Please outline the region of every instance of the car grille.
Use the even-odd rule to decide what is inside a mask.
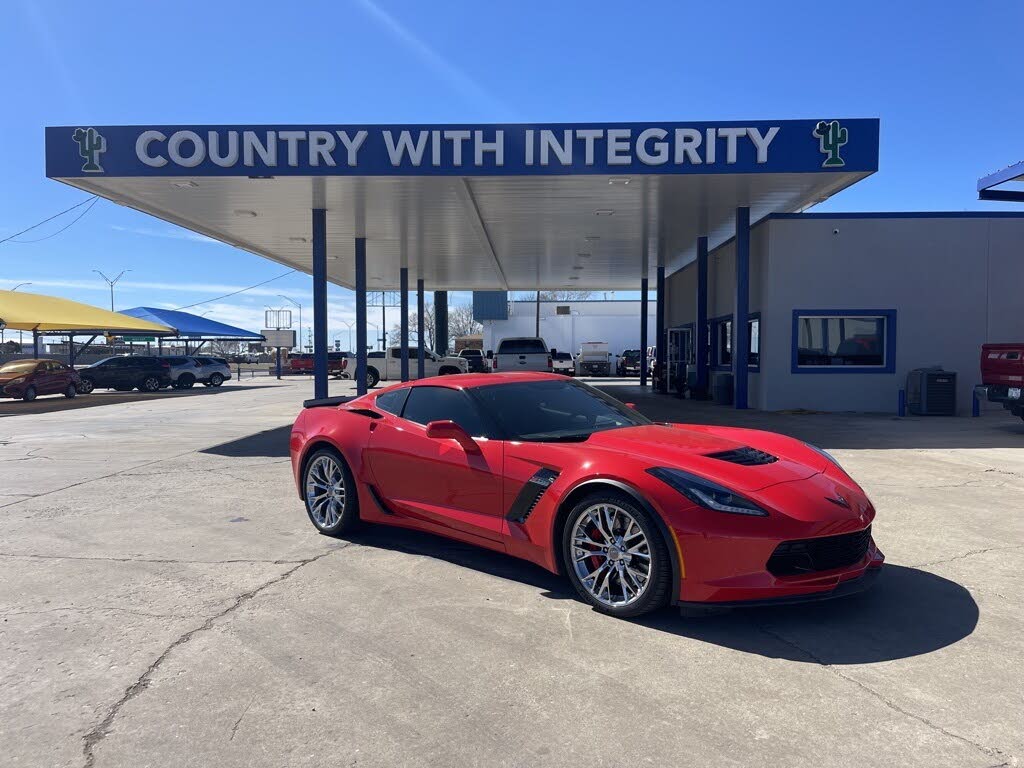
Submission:
[[[707,457],[736,464],[748,466],[768,464],[778,461],[778,459],[770,454],[750,447],[743,447],[737,449],[708,454]]]
[[[778,545],[767,564],[767,570],[775,576],[787,576],[840,568],[854,564],[865,556],[871,539],[871,530],[870,526],[864,530],[847,534],[786,542]]]

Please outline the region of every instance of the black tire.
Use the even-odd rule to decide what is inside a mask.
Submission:
[[[84,376],[80,378],[80,382],[77,387],[78,394],[90,394],[95,388],[95,382],[89,377]]]
[[[367,388],[373,388],[380,382],[380,375],[376,368],[372,366],[367,366],[366,378],[367,384]]]
[[[73,383],[69,383],[65,391],[64,392],[64,396],[69,399],[73,399],[77,396],[78,392],[75,385]]]
[[[138,390],[151,393],[159,391],[162,387],[160,380],[157,376],[146,376],[139,382]]]
[[[222,374],[218,373],[212,373],[209,379],[209,385],[213,387],[219,387],[224,383],[224,378]]]
[[[192,388],[195,384],[196,380],[194,376],[186,373],[181,375],[174,384],[174,388],[183,390]]]
[[[592,606],[596,611],[620,618],[635,617],[661,609],[669,603],[672,587],[672,567],[668,546],[658,524],[645,509],[627,494],[610,487],[597,489],[583,497],[573,508],[565,519],[561,533],[562,564],[571,584],[581,599]],[[620,508],[633,517],[647,539],[651,560],[649,579],[640,595],[632,602],[619,606],[608,605],[597,599],[584,584],[573,566],[572,543],[572,531],[575,523],[588,509],[601,504],[609,504]]]
[[[23,401],[30,402],[36,399],[37,394],[37,390],[33,385],[29,385],[26,389],[23,394]]]
[[[316,529],[325,535],[338,536],[350,532],[359,526],[359,507],[358,496],[353,475],[343,457],[334,448],[321,448],[309,455],[304,464],[302,476],[302,493],[308,517]],[[328,519],[329,511],[319,515],[314,508],[315,499],[311,494],[311,474],[315,474],[321,461],[330,462],[340,470],[345,492],[340,513],[334,512],[337,518],[335,523]]]
[[[461,373],[460,369],[456,367],[450,366],[446,366],[439,369],[439,375],[453,375]]]

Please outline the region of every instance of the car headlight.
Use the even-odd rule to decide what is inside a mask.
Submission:
[[[6,383],[8,385],[16,385],[25,383],[27,377],[23,376],[11,380]]]
[[[677,469],[667,468],[653,468],[646,471],[666,483],[698,505],[715,511],[752,516],[768,516],[768,512],[749,500],[725,487],[708,480]]]

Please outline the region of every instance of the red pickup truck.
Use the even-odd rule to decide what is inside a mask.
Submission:
[[[1024,343],[983,344],[980,361],[982,380],[989,401],[1002,403],[1003,407],[1015,415],[1024,418],[1024,398],[1021,393],[1024,388]]]
[[[303,373],[312,374],[314,362],[312,353],[297,353],[289,355],[288,368],[291,373]],[[347,353],[341,352],[328,352],[328,374],[340,377],[346,369],[348,364]]]

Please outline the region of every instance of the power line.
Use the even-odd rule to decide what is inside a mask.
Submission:
[[[188,305],[176,308],[176,310],[182,310],[230,297],[261,286],[285,277],[298,271],[293,269],[282,274],[251,286],[220,296],[198,302]]]
[[[69,228],[82,218],[98,201],[98,197],[93,200],[82,212],[66,225],[60,229],[44,237],[31,240],[12,240],[8,238],[11,242],[22,244],[28,244],[41,242],[49,239],[61,233]]]
[[[34,229],[79,207],[88,203],[94,204],[99,199],[99,195],[94,195],[86,199],[27,228],[21,231],[0,240],[0,244],[11,240]],[[81,215],[74,220],[76,221],[81,218]],[[38,242],[36,241],[25,241],[28,242]],[[93,207],[90,204],[89,208]]]

